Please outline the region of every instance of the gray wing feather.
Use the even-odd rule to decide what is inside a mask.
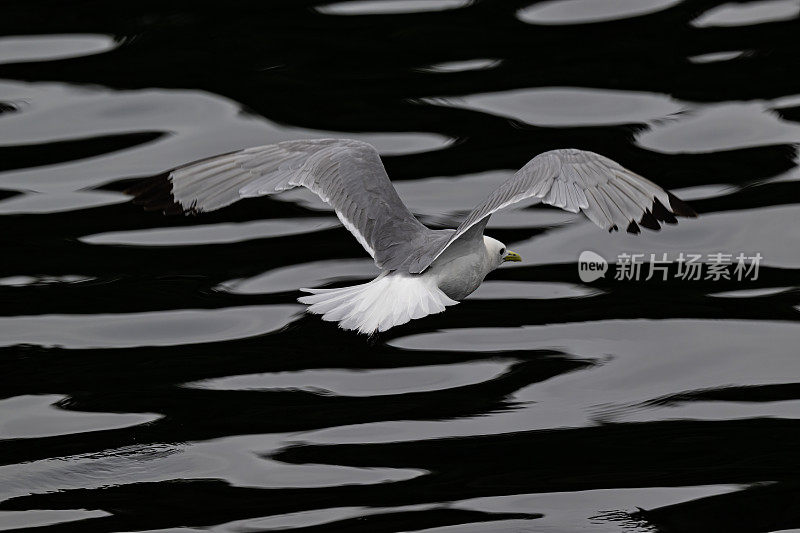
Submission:
[[[697,215],[689,206],[654,183],[599,154],[575,149],[561,149],[543,153],[535,157],[472,211],[444,244],[421,257],[410,266],[410,273],[423,272],[452,242],[459,238],[479,238],[492,213],[512,204],[531,198],[538,198],[543,202],[575,213],[582,212],[599,227],[612,231],[623,228],[632,233],[639,233],[639,224],[651,229],[660,229],[659,222],[675,223],[675,215],[692,217]]]
[[[268,195],[300,186],[308,188],[333,207],[341,222],[373,257],[377,266],[389,270],[407,270],[409,264],[445,242],[453,231],[432,231],[418,221],[403,203],[390,182],[377,151],[369,144],[361,141],[340,139],[289,141],[271,145],[249,148],[197,162],[175,169],[166,176],[167,184],[134,188],[130,192],[147,208],[176,212],[195,213],[219,209],[244,198]],[[168,199],[160,197],[165,193],[170,194]]]

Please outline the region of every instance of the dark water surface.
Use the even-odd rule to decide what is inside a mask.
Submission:
[[[800,142],[800,1],[783,0],[725,4],[717,0],[364,1],[318,7],[310,1],[132,2],[5,0],[0,12],[0,529],[46,532],[197,531],[507,532],[638,531],[766,532],[800,529],[800,180],[795,143]],[[526,262],[500,268],[471,298],[447,311],[366,339],[302,313],[297,287],[365,282],[376,274],[371,261],[328,208],[305,191],[251,200],[199,217],[166,217],[134,207],[120,191],[138,179],[202,157],[252,145],[321,136],[355,137],[375,143],[403,199],[426,224],[449,228],[505,178],[540,151],[568,146],[600,152],[676,192],[701,214],[658,233],[606,234],[581,217],[543,207],[514,209],[494,217],[487,232],[520,252]],[[758,280],[579,281],[576,260],[588,248],[612,260],[620,253],[762,253]]]

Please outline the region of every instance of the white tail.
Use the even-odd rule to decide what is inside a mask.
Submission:
[[[368,334],[385,330],[408,321],[444,311],[446,307],[459,302],[451,299],[438,288],[432,276],[403,274],[396,272],[384,272],[370,282],[364,284],[334,289],[300,289],[312,295],[299,298],[299,302],[309,305],[308,311],[322,316],[324,321],[338,321],[341,328]]]

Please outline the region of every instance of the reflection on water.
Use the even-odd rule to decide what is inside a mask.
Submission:
[[[646,123],[681,112],[683,107],[663,95],[625,91],[617,91],[563,87],[561,88],[527,89],[464,96],[458,98],[459,103],[451,104],[456,106],[502,116],[540,126],[570,126],[635,123]],[[442,99],[431,100],[432,103],[445,103]]]
[[[190,10],[148,2],[125,6],[125,14],[64,4],[6,1],[0,43],[0,310],[0,529],[54,531],[509,531],[720,531],[750,533],[800,528],[796,451],[800,431],[798,234],[800,86],[795,41],[799,7],[795,0],[736,3],[620,0],[486,1],[238,2],[228,10],[198,2]],[[366,339],[302,313],[296,288],[336,286],[370,279],[377,270],[326,205],[302,190],[244,202],[200,217],[168,217],[139,210],[121,192],[134,180],[201,157],[294,138],[344,136],[375,143],[402,198],[427,225],[448,228],[538,151],[570,146],[604,153],[691,201],[700,218],[637,236],[604,233],[579,216],[542,206],[521,206],[495,215],[488,229],[525,258],[494,273],[469,299],[443,312]],[[764,258],[756,280],[579,281],[575,260],[588,249],[614,262],[621,253],[760,252]]]
[[[519,18],[525,22],[533,24],[580,24],[607,21],[639,16],[663,10],[681,2],[681,0],[551,0],[546,2],[535,3],[521,10],[518,14]]]
[[[132,413],[116,414],[105,413],[101,414],[67,412],[54,408],[55,404],[62,399],[57,396],[45,395],[43,396],[18,396],[0,401],[3,424],[0,428],[0,439],[14,439],[44,437],[91,431],[100,431],[146,423],[158,419],[157,415],[136,414]]]
[[[637,143],[644,147],[652,150],[670,153],[687,153],[710,152],[757,146],[796,142],[800,135],[800,124],[783,120],[762,103],[728,103],[706,106],[684,120],[672,122],[665,122],[639,135]]]
[[[114,47],[114,40],[108,35],[88,35],[70,34],[68,35],[28,35],[0,37],[0,63],[36,62],[41,61],[65,59],[72,57],[77,57],[107,51]]]
[[[117,204],[130,201],[125,194],[102,191],[80,191],[48,194],[34,193],[17,195],[5,200],[0,201],[0,214],[50,213],[57,212],[66,212],[100,206]]]
[[[470,60],[448,62],[436,64],[425,68],[427,70],[434,72],[440,72],[444,73],[451,72],[460,72],[474,70],[479,70],[491,68],[498,66],[500,62],[499,60],[489,59],[474,59]]]
[[[717,6],[704,13],[692,22],[692,25],[699,27],[714,26],[743,26],[778,21],[796,19],[800,14],[800,4],[795,0],[767,0],[750,2],[745,4],[729,3]]]
[[[338,370],[313,370],[240,376],[232,376],[190,384],[185,386],[216,390],[266,390],[287,389],[317,391],[321,393],[351,396],[370,396],[441,390],[480,382],[495,377],[507,369],[508,365],[498,361],[488,361],[484,363],[476,362],[464,365],[428,366],[416,368],[390,369],[379,369],[357,372]]]
[[[149,246],[169,246],[240,242],[253,239],[295,235],[338,226],[338,222],[332,218],[308,218],[304,219],[274,219],[248,223],[201,225],[181,228],[154,229],[104,233],[83,237],[82,241],[91,244],[115,244]]]
[[[343,2],[325,3],[316,7],[317,12],[330,15],[357,15],[410,13],[445,10],[463,7],[469,4],[469,0],[356,0]]]
[[[32,344],[46,346],[62,346],[67,348],[118,347],[149,345],[178,345],[188,343],[218,341],[262,334],[282,327],[288,318],[302,309],[297,305],[278,305],[276,306],[236,307],[212,310],[179,310],[142,313],[75,315],[37,315],[0,318],[0,346],[11,346],[19,344]]]
[[[715,52],[688,57],[689,61],[696,63],[707,63],[732,60],[744,56],[747,52],[745,51],[725,51],[721,52]]]

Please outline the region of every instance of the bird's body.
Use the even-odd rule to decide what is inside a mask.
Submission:
[[[411,320],[442,311],[467,297],[480,286],[487,275],[506,261],[521,261],[519,254],[507,251],[504,244],[482,233],[492,213],[511,204],[532,198],[574,212],[583,211],[590,220],[612,232],[624,226],[628,232],[639,233],[639,225],[658,230],[660,222],[675,223],[675,216],[697,216],[686,204],[646,179],[597,154],[574,149],[556,150],[538,155],[471,212],[456,230],[433,230],[420,223],[399,199],[374,148],[367,143],[339,138],[288,142],[242,150],[186,165],[128,190],[147,209],[159,209],[169,213],[195,213],[219,209],[242,198],[272,194],[298,186],[306,187],[330,204],[345,227],[352,232],[381,270],[379,276],[365,284],[333,289],[301,289],[311,294],[298,298],[313,313],[322,315],[323,320],[336,321],[342,328],[367,333],[383,331]]]
[[[417,274],[385,270],[375,279],[365,284],[335,289],[300,289],[312,295],[299,298],[300,303],[310,304],[309,311],[323,316],[323,320],[336,321],[346,329],[353,329],[365,333],[384,330],[416,318],[443,311],[446,307],[458,303],[478,288],[488,274],[505,261],[517,260],[515,254],[508,258],[503,244],[493,238],[484,236],[481,240],[466,240],[450,247],[431,264],[423,273]]]
[[[488,274],[505,261],[514,259],[506,259],[505,246],[499,241],[483,235],[483,239],[474,239],[464,240],[447,248],[431,265],[422,275],[428,275],[432,277],[439,288],[449,297],[454,300],[461,301],[478,288]]]

